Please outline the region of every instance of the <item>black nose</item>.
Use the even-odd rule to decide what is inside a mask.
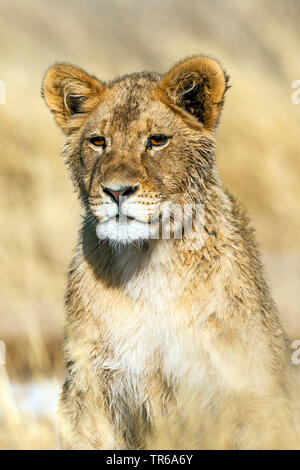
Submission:
[[[103,187],[103,192],[110,196],[113,199],[118,205],[120,197],[129,197],[137,191],[138,187],[139,186],[126,186],[128,187],[123,187],[116,189],[112,189],[108,187]]]

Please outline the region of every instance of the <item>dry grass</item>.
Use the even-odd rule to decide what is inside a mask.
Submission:
[[[21,450],[22,449],[31,449],[35,450],[42,449],[53,449],[58,448],[58,444],[57,429],[55,417],[55,412],[47,413],[47,402],[44,397],[43,409],[36,412],[32,407],[40,405],[39,401],[35,400],[31,406],[27,404],[26,387],[22,386],[22,390],[18,390],[8,377],[6,370],[3,366],[0,366],[0,450],[11,449]],[[53,377],[48,380],[48,386],[56,393],[58,389],[57,379]],[[35,385],[36,389],[44,386],[44,377],[40,377],[40,381],[35,377]],[[34,394],[36,390],[30,390],[29,393]]]
[[[40,97],[41,77],[53,61],[69,61],[80,65],[103,79],[138,70],[153,69],[162,72],[183,56],[205,51],[222,59],[231,76],[232,88],[229,92],[219,133],[218,160],[225,183],[249,208],[261,242],[273,290],[279,305],[282,320],[291,336],[300,336],[300,296],[299,292],[300,230],[299,206],[300,196],[300,142],[299,137],[300,107],[291,103],[291,82],[299,78],[300,0],[242,0],[213,0],[209,2],[197,2],[190,0],[110,0],[27,0],[2,0],[0,5],[1,55],[0,79],[5,81],[7,90],[6,105],[0,105],[0,140],[1,144],[0,177],[1,224],[0,241],[0,337],[7,345],[7,368],[0,367],[0,448],[52,448],[56,446],[56,436],[51,418],[32,414],[21,407],[22,398],[16,398],[10,386],[20,379],[41,384],[46,376],[54,382],[63,374],[61,354],[62,303],[65,273],[79,222],[79,209],[59,155],[61,137]]]

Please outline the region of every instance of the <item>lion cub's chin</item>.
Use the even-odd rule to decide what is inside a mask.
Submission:
[[[137,220],[126,220],[122,221],[112,218],[107,221],[98,223],[96,230],[97,237],[101,240],[108,240],[113,245],[124,245],[133,243],[139,241],[149,240],[151,238],[155,238],[155,229],[148,224]]]

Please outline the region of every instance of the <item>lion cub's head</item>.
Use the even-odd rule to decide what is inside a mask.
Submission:
[[[136,240],[155,238],[159,227],[164,218],[162,208],[171,205],[181,208],[185,205],[202,202],[207,188],[214,176],[214,132],[219,119],[228,78],[218,63],[204,55],[187,59],[174,66],[166,75],[144,72],[125,76],[108,83],[102,82],[77,67],[66,64],[56,64],[49,69],[45,76],[43,84],[43,95],[59,126],[68,137],[64,152],[75,184],[87,211],[97,222],[97,233],[100,238],[126,243]]]

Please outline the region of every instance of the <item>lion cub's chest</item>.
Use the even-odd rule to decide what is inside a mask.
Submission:
[[[82,281],[85,294],[94,313],[92,325],[99,324],[99,338],[104,338],[105,343],[96,365],[118,382],[118,387],[135,382],[134,388],[144,389],[150,381],[154,381],[159,377],[165,384],[177,384],[187,391],[192,391],[212,388],[230,377],[232,360],[231,354],[226,356],[209,321],[210,316],[215,312],[221,312],[226,304],[220,282],[216,282],[218,289],[213,288],[213,283],[207,284],[199,280],[195,284],[194,275],[187,269],[184,273],[172,262],[173,258],[166,247],[154,255],[145,269],[132,276],[130,267],[135,260],[120,258],[118,268],[124,275],[122,286],[115,288],[107,287],[107,282],[84,275]],[[233,366],[240,368],[239,363]]]
[[[175,381],[183,382],[192,388],[201,386],[202,381],[208,376],[208,369],[210,365],[209,355],[205,345],[206,330],[198,322],[197,326],[188,316],[189,313],[170,303],[165,305],[165,310],[154,310],[147,306],[133,305],[118,309],[109,315],[105,314],[111,353],[109,357],[104,360],[103,367],[110,369],[113,373],[117,372],[123,376],[134,377],[141,382],[159,373],[168,384]]]
[[[154,298],[151,302],[151,293],[146,289],[145,295],[136,299],[123,295],[102,292],[97,309],[97,315],[100,320],[102,336],[104,331],[109,353],[96,362],[103,368],[122,381],[133,380],[142,387],[150,380],[159,376],[167,384],[176,383],[187,391],[200,392],[204,389],[210,394],[210,390],[223,389],[242,389],[252,380],[241,358],[238,336],[235,330],[221,329],[218,321],[218,329],[214,325],[215,312],[220,311],[226,304],[222,295],[198,289],[201,293],[182,303],[181,296],[170,296],[170,291],[165,293],[168,298],[160,303],[156,291],[152,292]]]

